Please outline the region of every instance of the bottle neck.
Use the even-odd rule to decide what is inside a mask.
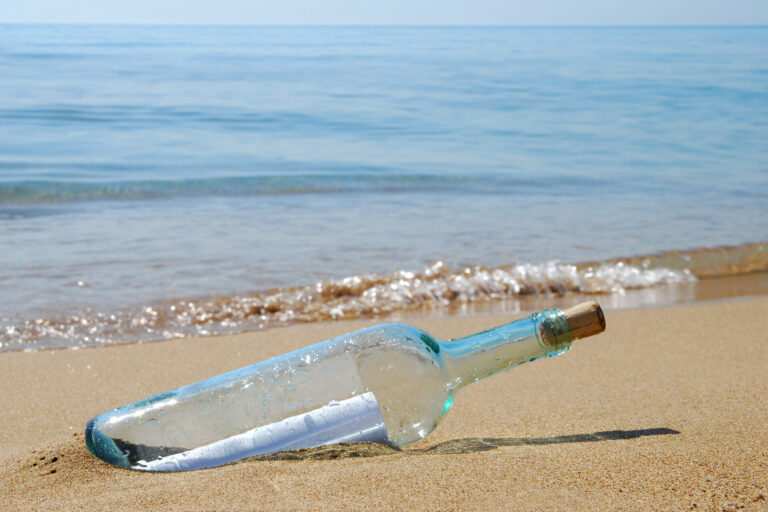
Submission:
[[[526,318],[456,340],[439,344],[444,360],[444,367],[448,375],[449,388],[456,389],[494,374],[502,370],[543,357],[558,355],[568,350],[572,339],[566,317],[560,309],[548,309],[534,314]]]

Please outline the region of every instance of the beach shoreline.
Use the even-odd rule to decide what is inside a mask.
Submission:
[[[319,281],[309,284],[239,293],[175,298],[114,310],[98,308],[74,309],[68,314],[55,314],[52,310],[40,316],[11,318],[0,315],[0,352],[88,347],[139,342],[160,341],[183,337],[228,335],[291,325],[337,320],[406,318],[414,316],[489,313],[518,313],[598,298],[608,308],[631,308],[643,306],[659,306],[741,296],[768,295],[768,242],[757,242],[731,246],[703,247],[582,263],[543,262],[510,264],[497,266],[467,265],[452,267],[439,260],[420,272],[402,270],[387,274],[369,273]],[[68,304],[66,297],[59,297],[61,305]]]
[[[231,336],[186,339],[94,349],[0,353],[0,383],[6,391],[0,398],[4,419],[0,427],[0,495],[10,510],[83,510],[155,508],[166,510],[374,509],[492,510],[496,509],[611,510],[665,509],[670,510],[765,510],[768,505],[768,411],[763,407],[768,385],[763,373],[768,364],[768,297],[755,297],[654,308],[607,311],[607,333],[578,343],[565,356],[521,367],[469,387],[457,396],[456,407],[430,437],[403,453],[363,446],[299,456],[299,460],[255,460],[207,471],[168,475],[146,475],[110,467],[86,453],[82,437],[85,421],[104,410],[235,368],[375,322],[362,320],[297,325]],[[518,314],[478,313],[464,316],[411,316],[408,321],[444,339],[459,336],[511,320]]]

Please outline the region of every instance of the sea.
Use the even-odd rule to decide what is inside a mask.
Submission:
[[[329,27],[77,25],[0,25],[0,351],[74,348],[251,330],[298,322],[393,315],[418,309],[446,310],[535,296],[545,301],[573,294],[593,295],[608,301],[636,290],[670,290],[717,278],[768,271],[768,27]]]

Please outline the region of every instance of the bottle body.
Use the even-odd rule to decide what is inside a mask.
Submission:
[[[194,384],[176,389],[101,415],[89,423],[86,439],[92,452],[111,463],[140,470],[147,462],[209,444],[321,408],[328,404],[339,403],[371,393],[375,399],[386,430],[386,442],[401,446],[422,438],[434,429],[448,395],[438,354],[423,341],[429,336],[417,329],[400,324],[385,324],[341,336]]]
[[[510,366],[563,351],[570,342],[553,347],[542,336],[542,325],[550,325],[535,316],[453,342],[440,342],[422,330],[402,324],[384,324],[350,333],[110,411],[91,420],[86,429],[86,442],[92,454],[121,467],[153,471],[173,471],[211,467],[254,455],[340,442],[374,441],[403,446],[426,437],[452,405],[455,389]]]

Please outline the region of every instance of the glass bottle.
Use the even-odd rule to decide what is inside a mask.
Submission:
[[[440,341],[424,331],[401,323],[382,324],[349,333],[190,385],[184,386],[99,415],[87,424],[85,436],[88,449],[98,457],[117,466],[146,471],[180,471],[213,467],[252,456],[342,442],[381,442],[400,447],[427,437],[451,408],[455,391],[466,385],[513,366],[566,352],[574,340],[604,331],[605,318],[598,304],[591,301],[566,310],[548,309],[504,325],[452,341]]]

